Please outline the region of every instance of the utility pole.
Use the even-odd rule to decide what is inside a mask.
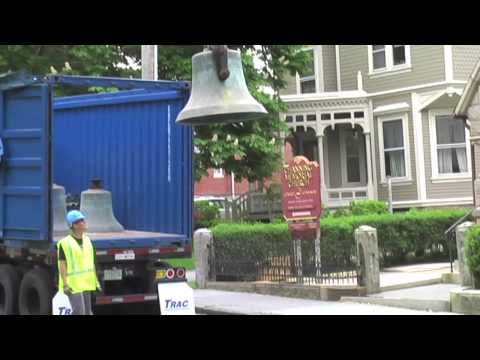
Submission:
[[[142,79],[145,80],[154,80],[154,81],[158,80],[158,52],[157,54],[158,49],[158,45],[141,45],[142,72]]]

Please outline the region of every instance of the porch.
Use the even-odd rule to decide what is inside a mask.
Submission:
[[[289,130],[283,137],[284,145],[282,155],[285,163],[295,156],[302,155],[319,163],[321,171],[322,203],[329,208],[336,208],[348,206],[351,201],[358,200],[375,199],[376,195],[371,133],[370,106],[364,92],[351,92],[337,93],[337,98],[328,97],[309,100],[304,99],[286,100],[290,110],[283,116]]]

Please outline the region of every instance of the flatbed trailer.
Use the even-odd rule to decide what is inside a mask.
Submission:
[[[52,191],[53,183],[63,186],[69,194],[79,195],[81,191],[87,190],[91,178],[102,178],[106,189],[112,192],[114,212],[127,231],[111,233],[89,233],[96,252],[97,275],[104,291],[96,296],[96,304],[137,303],[157,301],[156,280],[158,271],[168,266],[167,259],[191,257],[192,239],[193,188],[192,165],[193,143],[191,129],[175,125],[176,117],[188,100],[189,84],[184,82],[148,81],[125,79],[68,76],[36,77],[14,74],[0,76],[0,136],[3,152],[0,162],[0,314],[51,314],[51,299],[57,290],[58,276],[56,243],[65,235],[56,235],[53,228]],[[101,86],[116,87],[121,91],[107,94],[93,94],[54,99],[54,90],[59,84],[69,86]]]

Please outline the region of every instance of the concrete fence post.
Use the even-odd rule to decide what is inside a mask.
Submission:
[[[456,240],[458,259],[458,264],[462,286],[473,286],[473,280],[472,275],[466,263],[465,252],[465,247],[464,247],[466,236],[469,230],[474,224],[473,222],[465,222],[461,224],[456,228]]]
[[[202,289],[206,288],[206,284],[209,278],[209,251],[210,247],[213,243],[213,233],[208,229],[200,229],[194,232],[194,254],[196,262],[196,282],[198,287]]]
[[[367,294],[371,294],[380,292],[380,274],[379,253],[377,235],[377,229],[367,226],[360,226],[354,233],[357,248],[358,266],[358,280],[360,286],[365,286]]]

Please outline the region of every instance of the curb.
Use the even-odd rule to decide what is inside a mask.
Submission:
[[[211,309],[207,307],[201,307],[197,306],[196,305],[195,310],[197,314],[210,315],[247,315],[249,314],[235,312],[233,311],[228,311]]]
[[[402,308],[413,310],[421,311],[442,312],[451,312],[450,306],[450,302],[445,300],[412,299],[410,298],[386,298],[364,297],[342,297],[340,301],[343,302],[350,302],[366,304],[370,304],[393,307]]]
[[[380,290],[382,292],[412,288],[417,287],[439,284],[443,283],[441,277],[438,278],[425,280],[400,284],[381,287]]]

